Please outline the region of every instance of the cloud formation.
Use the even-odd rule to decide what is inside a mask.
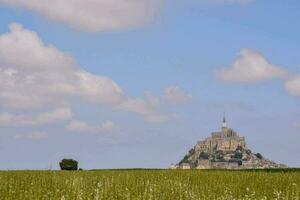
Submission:
[[[295,75],[290,71],[282,67],[270,64],[264,56],[258,52],[248,49],[242,49],[239,57],[234,61],[233,65],[229,68],[219,70],[215,71],[215,75],[217,79],[223,82],[242,83],[247,83],[260,82],[266,80],[276,79],[280,79],[284,81],[285,88],[290,95],[295,96],[300,96],[300,75]]]
[[[51,20],[63,23],[75,29],[86,32],[94,32],[116,30],[132,28],[148,23],[154,18],[160,7],[160,4],[165,0],[62,0],[42,0],[44,1],[36,0],[0,0],[1,3],[12,6],[22,7],[33,11]]]
[[[234,61],[232,67],[228,68],[217,70],[215,74],[217,79],[224,82],[236,82],[247,83],[267,80],[276,79],[287,79],[290,75],[288,71],[278,66],[269,63],[263,55],[256,51],[248,49],[242,49],[238,58]]]
[[[49,112],[40,113],[36,115],[15,114],[9,113],[0,113],[0,127],[29,127],[40,126],[50,124],[61,121],[69,120],[73,117],[73,113],[71,109],[69,108],[59,108]]]
[[[297,122],[293,124],[293,127],[298,128],[300,128],[300,123],[298,122]]]
[[[124,101],[119,105],[118,105],[116,109],[129,112],[132,112],[137,114],[143,116],[144,120],[150,122],[155,122],[160,123],[172,120],[174,119],[173,114],[163,113],[159,112],[158,109],[158,105],[154,105],[151,101],[149,101],[142,99],[128,99]]]
[[[21,136],[21,134],[14,136],[14,139],[22,139],[37,140],[43,140],[48,139],[49,136],[48,135],[46,132],[34,131],[34,132],[27,134],[22,134]]]
[[[119,101],[123,93],[120,87],[112,80],[106,77],[96,76],[83,70],[78,66],[73,58],[69,55],[60,51],[52,45],[45,45],[35,33],[22,27],[21,25],[14,23],[10,25],[10,32],[0,36],[0,91],[0,101],[1,105],[17,108],[30,108],[39,107],[51,104],[61,105],[66,104],[69,96],[76,96],[88,100],[95,100],[102,103],[113,103]]]
[[[115,126],[114,122],[110,121],[106,121],[99,125],[95,126],[89,124],[83,121],[76,120],[72,120],[69,124],[66,125],[65,129],[68,131],[72,132],[89,133],[98,133],[112,131],[115,127]]]
[[[165,93],[163,97],[162,96],[162,101],[165,101],[166,103],[177,104],[183,103],[189,101],[192,97],[191,95],[183,91],[177,86],[168,86],[170,87],[165,88]]]
[[[192,97],[191,95],[183,91],[177,86],[170,86],[165,88],[163,96],[156,96],[149,92],[145,92],[145,99],[128,99],[123,102],[116,108],[122,110],[136,113],[144,117],[145,121],[154,122],[164,122],[173,120],[177,118],[176,114],[172,113],[163,113],[158,111],[163,109],[160,107],[166,107],[170,105],[175,105],[184,103],[190,100]]]
[[[160,102],[155,106],[150,99],[144,98],[129,98],[115,81],[107,77],[92,74],[82,69],[70,55],[61,51],[52,45],[45,45],[35,32],[25,29],[19,24],[14,23],[10,25],[10,32],[0,35],[0,105],[4,108],[23,109],[37,109],[53,107],[60,108],[70,107],[70,99],[75,98],[79,99],[83,102],[97,104],[105,105],[118,110],[135,113],[143,117],[146,121],[157,122],[163,122],[171,119],[170,114],[162,113],[158,108]],[[28,116],[6,113],[1,113],[1,125],[9,124],[13,125],[14,120],[16,122],[14,126],[26,126],[51,123],[46,120],[43,113],[36,116]],[[176,104],[185,101],[186,98],[185,93],[175,86],[166,89],[164,97],[157,97],[157,99]],[[68,117],[72,116],[70,109]]]
[[[290,94],[294,96],[300,96],[300,75],[299,75],[297,76],[296,76],[290,79],[285,82],[285,87]]]

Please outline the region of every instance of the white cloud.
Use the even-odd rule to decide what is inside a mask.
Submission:
[[[231,68],[223,69],[216,71],[216,75],[217,79],[226,82],[254,82],[273,79],[285,79],[289,77],[289,72],[286,70],[278,66],[269,63],[265,57],[261,54],[253,50],[247,49],[242,49],[240,55],[234,62]]]
[[[98,103],[111,104],[116,104],[123,100],[123,92],[121,88],[111,79],[110,78],[92,74],[82,70],[80,70],[75,73],[77,79],[76,83],[74,83],[76,87],[75,86],[74,94],[90,102]]]
[[[120,87],[112,80],[106,77],[98,76],[93,75],[83,70],[78,66],[73,58],[69,55],[60,51],[52,45],[45,45],[34,32],[25,29],[20,25],[14,23],[10,25],[10,32],[5,34],[0,35],[0,91],[0,103],[5,106],[15,107],[19,108],[38,107],[51,104],[59,105],[66,104],[70,96],[77,96],[87,100],[91,100],[103,103],[114,103],[122,97],[123,93]]]
[[[156,14],[161,4],[164,0],[42,0],[44,1],[36,0],[0,0],[1,3],[12,6],[24,7],[25,8],[33,11],[51,20],[60,22],[78,30],[89,32],[94,32],[111,30],[126,29],[136,27],[150,22]]]
[[[264,56],[258,52],[248,49],[242,49],[240,55],[234,62],[231,68],[224,69],[218,70],[215,73],[217,79],[221,81],[228,82],[248,83],[274,79],[281,79],[285,81],[284,85],[289,94],[295,96],[300,96],[300,75],[294,75],[288,70],[276,65],[270,64]]]
[[[192,97],[191,95],[183,91],[177,86],[170,86],[165,88],[163,96],[156,96],[149,92],[145,92],[145,99],[128,99],[122,102],[118,107],[118,109],[131,112],[136,113],[144,117],[145,121],[160,123],[170,121],[177,119],[177,115],[173,113],[166,113],[162,112],[162,107],[168,107],[171,105],[175,105],[184,103],[190,100]]]
[[[114,122],[110,121],[106,121],[99,125],[91,125],[83,121],[76,120],[72,120],[69,124],[66,125],[65,129],[68,131],[72,132],[97,133],[112,131],[115,127],[115,126]]]
[[[92,127],[88,124],[86,122],[75,120],[72,121],[66,126],[66,130],[70,131],[79,132],[88,132],[93,131],[93,127]]]
[[[115,126],[114,122],[110,121],[106,121],[101,125],[101,129],[104,130],[109,130],[107,131],[114,129],[115,127]]]
[[[300,128],[300,122],[296,122],[298,123],[295,123],[292,125],[296,128]]]
[[[147,24],[153,21],[155,17],[159,12],[163,4],[167,3],[167,0],[42,0],[44,1],[36,0],[0,0],[0,4],[16,7],[21,7],[33,11],[46,18],[55,21],[65,24],[74,29],[86,32],[95,32],[116,30],[131,29]],[[199,0],[199,2],[221,4],[247,4],[256,1],[254,0]],[[168,2],[172,4],[172,1]]]
[[[183,103],[186,102],[192,98],[192,96],[191,95],[186,93],[183,91],[177,86],[171,86],[166,88],[165,89],[165,93],[163,97],[163,100],[168,103],[177,104]]]
[[[140,115],[143,116],[144,120],[150,122],[162,123],[163,122],[169,121],[174,119],[174,115],[172,114],[159,112],[157,106],[159,105],[155,105],[154,106],[153,101],[149,101],[142,99],[129,99],[124,101],[119,105],[118,105],[117,109],[121,110],[135,113]]]
[[[62,107],[69,107],[70,98],[78,98],[83,102],[106,105],[112,108],[134,113],[142,116],[146,121],[157,122],[167,121],[171,119],[170,114],[163,114],[158,107],[162,105],[162,102],[176,104],[186,100],[188,96],[176,86],[166,88],[164,97],[156,97],[143,99],[139,98],[128,98],[123,92],[120,86],[110,78],[92,74],[82,69],[69,54],[62,52],[52,45],[45,45],[35,32],[25,29],[19,24],[14,23],[10,25],[10,32],[0,35],[0,103],[1,107],[17,109],[30,109],[31,111],[37,108]],[[30,116],[2,113],[2,124],[11,124],[16,119],[18,126],[23,126],[47,124],[38,120],[41,116]],[[154,105],[153,99],[158,99],[158,105]]]
[[[50,124],[61,121],[70,120],[73,116],[73,114],[70,108],[58,108],[58,109],[48,112],[42,113],[35,115],[14,114],[10,113],[0,113],[0,127],[29,127],[45,125]]]
[[[177,115],[173,113],[164,112],[164,109],[176,105],[185,103],[189,101],[192,97],[191,95],[187,93],[182,90],[177,86],[170,86],[165,88],[164,93],[162,96],[153,95],[151,92],[145,92],[145,98],[124,98],[122,102],[115,106],[115,109],[135,113],[139,115],[143,116],[144,120],[149,122],[160,123],[171,121],[177,119]]]
[[[94,75],[85,71],[78,66],[73,58],[69,55],[60,51],[52,45],[45,45],[34,32],[23,28],[21,25],[14,23],[10,25],[10,32],[5,34],[0,35],[0,102],[2,106],[18,108],[32,108],[41,107],[49,105],[63,105],[68,104],[69,97],[79,97],[84,100],[93,101],[99,103],[105,103],[112,104],[116,103],[122,99],[123,93],[122,89],[112,80],[106,77]]]
[[[34,132],[32,133],[31,133],[27,136],[29,139],[36,140],[43,140],[48,138],[48,134],[44,132]]]
[[[38,140],[43,140],[48,139],[49,136],[48,135],[46,132],[42,132],[36,131],[28,134],[24,134],[22,135],[20,134],[13,137],[16,139],[23,139]]]
[[[189,101],[192,97],[191,95],[183,91],[177,86],[170,86],[165,88],[163,96],[156,96],[149,92],[145,93],[145,99],[128,99],[119,104],[117,108],[118,109],[131,112],[136,113],[144,117],[145,122],[146,121],[160,123],[169,121],[177,119],[177,115],[172,113],[168,113],[162,112],[162,107],[169,107],[171,103],[171,105],[181,104]]]
[[[153,106],[169,105],[172,104],[172,105],[181,104],[185,103],[192,99],[192,95],[187,93],[177,86],[169,86],[164,89],[164,93],[162,96],[158,96],[154,95],[150,92],[145,92],[145,97],[148,102]]]
[[[300,76],[295,76],[297,77],[294,77],[290,79],[285,82],[285,86],[287,90],[291,95],[296,96],[300,96]]]

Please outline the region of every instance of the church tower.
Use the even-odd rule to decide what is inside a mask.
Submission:
[[[224,130],[228,128],[227,125],[226,117],[225,116],[225,111],[224,114],[222,124],[222,130]]]

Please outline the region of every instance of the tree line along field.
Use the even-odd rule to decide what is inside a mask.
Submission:
[[[55,200],[95,200],[99,199],[104,200],[211,200],[237,200],[239,199],[244,200],[257,199],[262,200],[266,199],[275,200],[283,199],[300,200],[300,171],[296,170],[280,171],[251,171],[192,170],[100,170],[98,171],[4,171],[0,172],[0,200],[32,200],[36,199]]]

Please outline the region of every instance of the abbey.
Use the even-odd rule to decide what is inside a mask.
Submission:
[[[244,148],[242,149],[247,149],[247,145],[244,137],[239,136],[233,129],[227,127],[227,125],[225,117],[224,117],[222,125],[222,128],[220,132],[213,132],[210,137],[209,137],[202,141],[199,141],[197,145],[195,147],[198,152],[205,151],[209,152],[220,151],[234,151],[239,147]]]
[[[223,169],[242,169],[265,168],[286,168],[287,166],[282,164],[278,164],[264,157],[258,153],[254,153],[249,149],[244,136],[240,136],[236,131],[228,127],[226,120],[225,115],[224,116],[220,132],[213,132],[210,137],[198,142],[184,157],[177,165],[173,165],[169,168],[193,169],[191,168],[204,169],[218,168]]]

